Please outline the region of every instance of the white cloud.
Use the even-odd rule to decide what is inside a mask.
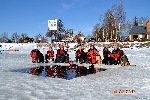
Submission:
[[[70,4],[63,3],[62,6],[63,8],[67,9],[72,7],[72,5]]]
[[[67,1],[67,3],[65,2],[60,5],[65,9],[68,9],[73,7],[76,6],[84,6],[87,2],[84,1],[86,0],[72,0],[68,3]]]

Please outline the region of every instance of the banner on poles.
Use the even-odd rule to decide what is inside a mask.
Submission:
[[[53,19],[55,20],[48,20],[48,26],[49,30],[57,30],[57,19]]]

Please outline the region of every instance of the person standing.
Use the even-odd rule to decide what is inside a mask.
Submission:
[[[97,60],[96,62],[96,54],[98,50],[94,47],[94,44],[90,44],[90,48],[87,53],[88,61],[88,62],[92,64],[96,64]]]

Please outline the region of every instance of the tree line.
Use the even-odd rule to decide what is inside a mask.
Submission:
[[[41,34],[36,35],[33,39],[33,37],[29,37],[27,33],[23,33],[20,35],[16,32],[14,33],[9,37],[7,32],[5,32],[1,34],[0,37],[0,43],[21,43],[34,42],[39,42],[39,39],[43,39],[44,37],[43,38]]]
[[[117,4],[112,5],[112,7],[105,12],[105,13],[100,16],[99,21],[94,27],[93,25],[93,30],[91,36],[90,33],[87,37],[87,38],[91,37],[94,38],[97,42],[100,38],[101,41],[105,41],[111,39],[116,39],[116,41],[121,41],[121,36],[125,35],[128,36],[129,34],[130,29],[134,26],[143,25],[145,25],[149,18],[144,16],[145,17],[138,18],[136,17],[131,20],[131,21],[126,19],[126,13],[124,10],[123,4],[122,0],[119,0],[121,1]],[[4,32],[4,33],[0,35],[0,43],[4,42],[15,43],[31,42],[35,42],[38,43],[42,41],[45,42],[47,42],[47,38],[51,38],[52,41],[52,39],[55,41],[61,41],[61,40],[66,38],[67,37],[71,35],[69,34],[74,34],[73,29],[65,29],[63,22],[61,19],[58,19],[57,22],[57,30],[49,30],[49,28],[43,37],[40,33],[33,37],[30,37],[26,34],[28,33],[22,33],[20,36],[17,32],[13,33],[11,37],[9,39],[8,34],[9,33]]]
[[[61,41],[61,40],[66,38],[67,37],[71,34],[75,34],[73,33],[73,29],[65,29],[63,22],[61,19],[58,19],[57,26],[57,30],[47,30],[47,31],[43,37],[40,32],[39,34],[38,34],[33,37],[29,37],[27,33],[23,33],[20,35],[16,32],[11,35],[11,37],[8,37],[8,33],[6,32],[2,33],[0,36],[0,43],[22,43],[33,42],[37,43],[42,42],[46,43],[44,42],[48,42],[48,38],[52,38],[50,39],[56,41]]]
[[[100,20],[99,21],[93,28],[93,33],[92,31],[93,36],[97,39],[108,40],[113,38],[119,41],[121,40],[121,36],[126,36],[124,35],[128,36],[129,34],[130,29],[134,26],[143,25],[145,25],[148,20],[148,17],[144,17],[138,18],[136,17],[132,19],[134,20],[130,20],[132,21],[126,19],[126,15],[127,16],[125,11],[124,10],[123,4],[122,0],[120,0],[119,4],[115,4],[103,14],[100,16]]]

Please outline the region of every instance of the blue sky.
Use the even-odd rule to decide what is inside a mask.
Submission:
[[[44,36],[48,28],[47,21],[53,19],[58,18],[62,19],[63,22],[66,29],[69,28],[73,28],[75,32],[82,31],[85,35],[92,34],[92,29],[95,24],[99,22],[100,15],[101,15],[107,11],[114,4],[118,4],[120,0],[0,0],[0,34],[6,32],[10,35],[15,32],[19,34],[23,33],[27,33],[29,35],[28,36],[32,37],[40,33]],[[149,3],[150,5],[150,0],[123,0],[124,9],[127,14],[127,18],[128,20],[132,20],[135,16],[140,17],[148,16],[150,19],[150,8]]]

